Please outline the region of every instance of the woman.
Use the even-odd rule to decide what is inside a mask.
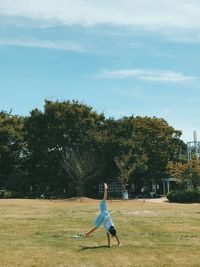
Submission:
[[[108,184],[104,183],[104,195],[103,199],[100,203],[100,209],[101,211],[97,218],[95,219],[94,223],[95,227],[85,234],[85,237],[87,237],[93,232],[100,227],[100,226],[102,223],[105,229],[108,241],[108,247],[110,247],[111,246],[110,237],[115,237],[118,243],[118,245],[122,245],[121,244],[116,233],[116,230],[113,223],[110,215],[107,209],[106,203],[108,186],[106,185]]]

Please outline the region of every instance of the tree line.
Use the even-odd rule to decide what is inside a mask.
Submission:
[[[98,197],[98,185],[104,181],[120,181],[125,187],[134,184],[136,193],[143,184],[153,181],[160,183],[164,177],[169,176],[168,167],[168,162],[178,162],[181,155],[185,154],[186,146],[181,139],[181,131],[173,128],[163,118],[133,116],[125,117],[118,119],[108,118],[102,113],[98,113],[91,107],[76,101],[45,101],[43,110],[33,109],[28,116],[18,116],[5,111],[0,111],[0,188],[8,190],[19,196],[35,195],[43,193],[69,197],[77,195],[85,195],[92,197]]]

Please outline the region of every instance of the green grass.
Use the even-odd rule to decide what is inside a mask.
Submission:
[[[107,241],[105,233],[102,227],[89,238],[74,239],[72,236],[78,233],[87,231],[92,227],[92,223],[95,217],[98,213],[99,205],[99,201],[84,199],[82,202],[78,201],[59,201],[37,200],[0,200],[0,267],[13,267],[17,266],[24,267],[51,267],[78,266],[82,267],[99,266],[169,266],[200,266],[199,254],[200,248],[200,204],[180,204],[140,202],[141,201],[108,201],[108,207],[112,215],[113,222],[115,223],[122,246],[118,247],[115,239],[112,239],[112,248],[106,247]]]

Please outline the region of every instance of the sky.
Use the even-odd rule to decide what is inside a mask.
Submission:
[[[77,100],[92,107],[99,113],[104,113],[106,117],[121,118],[125,116],[145,116],[163,118],[172,126],[183,133],[181,138],[186,142],[193,140],[193,131],[197,130],[197,138],[200,140],[200,0],[179,0],[173,1],[157,0],[41,0],[0,0],[0,110],[8,111],[12,110],[13,115],[28,115],[33,108],[43,109],[45,99],[54,101]]]

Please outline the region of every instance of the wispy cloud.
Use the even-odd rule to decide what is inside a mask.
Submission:
[[[200,5],[198,0],[178,0],[174,1],[158,0],[128,0],[124,1],[118,0],[103,0],[99,1],[95,0],[91,1],[87,0],[42,0],[38,1],[26,0],[0,0],[0,15],[11,17],[28,18],[53,22],[68,25],[96,25],[101,24],[122,25],[158,29],[158,28],[167,29],[173,28],[184,29],[200,29]]]
[[[200,42],[200,32],[199,30],[191,29],[189,30],[179,30],[178,32],[175,30],[168,30],[163,32],[162,35],[165,39],[172,41],[170,42],[181,43],[199,44]]]
[[[40,40],[32,39],[28,40],[20,39],[10,39],[6,38],[4,39],[0,39],[0,45],[3,46],[19,46],[28,47],[41,48],[48,49],[65,50],[70,51],[81,52],[85,51],[84,47],[80,44],[75,42],[67,41],[58,41]]]
[[[129,78],[133,78],[145,81],[156,82],[182,82],[191,81],[197,78],[193,76],[185,75],[180,72],[157,70],[151,70],[133,69],[129,69],[127,70],[118,70],[112,71],[108,70],[104,70],[95,76],[96,78],[107,79],[116,79]]]

